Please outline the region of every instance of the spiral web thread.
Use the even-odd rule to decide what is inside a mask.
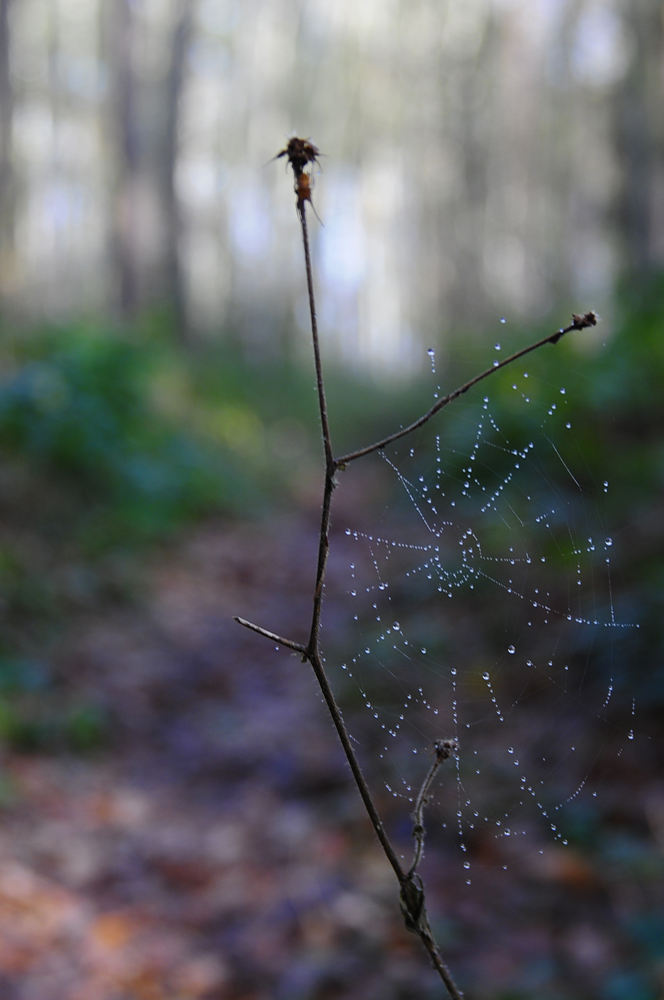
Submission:
[[[500,842],[508,862],[524,841],[541,842],[542,828],[565,845],[565,807],[585,796],[595,796],[607,755],[622,753],[623,740],[634,740],[635,700],[621,689],[631,704],[631,727],[622,730],[611,717],[616,686],[611,669],[593,670],[594,661],[610,662],[616,636],[635,635],[639,622],[622,620],[614,604],[612,577],[613,541],[602,522],[601,497],[610,490],[608,479],[585,490],[575,469],[574,431],[568,418],[566,388],[551,388],[524,372],[512,381],[516,401],[539,412],[537,431],[527,443],[514,448],[502,430],[488,395],[483,398],[472,437],[462,448],[447,445],[440,434],[418,446],[407,442],[379,453],[397,488],[395,502],[386,508],[380,530],[368,532],[349,525],[348,591],[357,646],[341,666],[369,712],[361,736],[379,747],[380,772],[388,793],[413,803],[432,741],[445,736],[459,741],[454,760],[454,810],[450,810],[450,777],[437,789],[442,825],[461,852],[470,885],[469,838],[479,834]],[[496,604],[504,642],[472,649],[473,617],[469,643],[448,637],[450,616],[465,617],[468,598],[476,602],[474,614],[491,615]],[[559,471],[554,483],[549,472],[552,461]]]

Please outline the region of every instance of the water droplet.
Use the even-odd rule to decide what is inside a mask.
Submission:
[[[566,393],[565,387],[560,389],[560,394],[565,395]]]
[[[571,423],[567,422],[566,424],[566,428],[569,429],[571,429]]]
[[[503,317],[501,317],[500,320],[501,323],[504,324],[506,323],[506,319]]]
[[[421,653],[424,655],[426,655],[427,652],[426,648],[423,647],[421,650]]]
[[[514,654],[516,650],[515,649],[514,645],[510,645],[507,650],[509,654]]]
[[[501,345],[500,343],[496,343],[495,345],[495,349],[496,351],[500,351],[501,349]]]
[[[605,541],[605,547],[611,547],[613,543],[613,541],[611,537],[607,537]]]
[[[400,623],[397,621],[395,621],[392,626],[394,630],[399,631],[400,629]]]
[[[488,672],[484,672],[482,676],[485,681],[489,681],[490,680],[490,676]]]
[[[513,754],[514,752],[514,748],[512,747],[508,747],[508,752],[509,754]]]
[[[493,367],[498,367],[499,363],[498,361],[494,361],[493,363]]]

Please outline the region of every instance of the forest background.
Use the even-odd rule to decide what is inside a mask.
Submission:
[[[662,563],[664,448],[664,8],[659,0],[331,0],[0,0],[0,735],[0,991],[15,1000],[115,1000],[393,998],[438,997],[438,987],[400,921],[394,888],[371,838],[316,694],[297,663],[237,632],[230,615],[239,612],[290,636],[306,618],[315,554],[321,471],[301,249],[290,179],[272,158],[292,132],[312,138],[325,154],[314,189],[313,254],[333,429],[339,448],[353,448],[427,408],[431,394],[429,347],[435,349],[437,377],[449,390],[493,360],[495,342],[514,349],[566,323],[571,312],[598,309],[602,323],[535,361],[563,386],[593,495],[610,479],[606,503],[614,543],[615,601],[641,628],[640,645],[616,644],[610,668],[620,690],[608,717],[617,732],[631,724],[632,695],[640,707],[635,744],[612,761],[598,802],[569,807],[566,850],[546,843],[534,862],[509,864],[479,839],[472,851],[487,877],[463,891],[461,865],[444,836],[430,832],[425,878],[438,934],[462,983],[476,1000],[657,1000],[664,995],[664,824]],[[385,480],[367,474],[337,515],[371,525]],[[517,436],[509,372],[491,388],[496,417]],[[459,618],[495,645],[502,609],[488,628],[472,599],[458,596]],[[332,563],[327,605],[333,622],[344,622],[344,582]],[[407,811],[384,798],[389,821],[408,844]],[[357,696],[336,677],[345,711],[363,727]],[[552,497],[567,489],[560,468],[547,469]],[[595,683],[608,677],[599,656]]]

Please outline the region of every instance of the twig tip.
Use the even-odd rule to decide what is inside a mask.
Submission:
[[[572,314],[573,325],[573,329],[580,330],[590,327],[594,327],[598,321],[598,315],[592,310],[581,315],[577,314]]]

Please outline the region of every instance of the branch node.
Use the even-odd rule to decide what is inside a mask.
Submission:
[[[419,934],[428,930],[428,923],[426,916],[424,888],[420,876],[413,873],[408,875],[401,885],[400,896],[400,906],[406,928],[410,932]]]
[[[416,870],[424,854],[424,842],[426,831],[424,824],[424,810],[428,802],[429,791],[437,771],[441,764],[451,756],[458,748],[458,743],[456,739],[439,739],[434,742],[432,747],[435,757],[424,780],[417,797],[415,808],[412,814],[413,824],[412,837],[415,842],[415,847],[413,861],[409,870],[406,875],[407,880],[415,877]]]

